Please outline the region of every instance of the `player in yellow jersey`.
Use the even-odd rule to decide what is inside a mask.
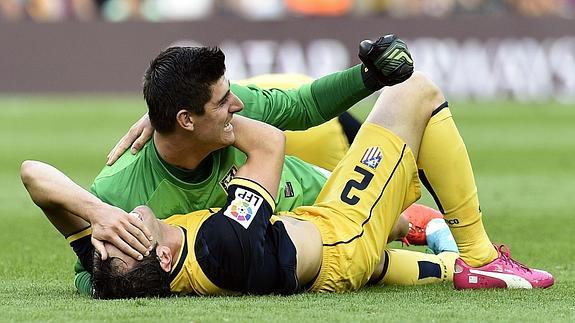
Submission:
[[[372,282],[385,281],[391,275],[392,257],[387,261],[384,249],[391,229],[402,211],[420,196],[419,172],[422,182],[433,187],[441,202],[450,202],[449,197],[466,196],[462,207],[476,200],[476,192],[466,153],[443,96],[437,87],[422,74],[416,73],[407,81],[384,90],[344,159],[337,166],[313,206],[295,208],[294,212],[275,217],[272,212],[277,191],[280,154],[269,147],[282,145],[283,137],[279,131],[266,128],[267,133],[243,134],[240,117],[232,125],[238,128],[235,145],[247,154],[248,160],[228,187],[228,201],[221,210],[205,213],[201,223],[188,223],[182,228],[158,221],[144,208],[135,211],[154,237],[152,254],[143,262],[137,262],[111,245],[106,246],[110,261],[96,261],[94,268],[96,296],[104,298],[165,295],[170,291],[205,294],[252,293],[292,293],[302,289],[337,292],[354,290]],[[456,288],[499,287],[545,288],[553,285],[553,277],[547,272],[528,268],[512,260],[507,252],[498,247],[495,257],[486,265],[470,270],[469,259],[473,256],[490,257],[483,248],[481,238],[470,245],[469,240],[478,238],[477,226],[463,210],[446,209],[445,214],[466,227],[451,227],[455,234],[468,231],[467,241],[459,235],[454,238],[466,249],[466,257],[456,261],[454,279]],[[44,206],[56,204],[88,220],[91,207],[83,210],[71,200],[83,193],[68,189],[67,183],[51,179],[52,189],[45,188],[46,179],[38,181],[24,180],[35,202]],[[49,175],[49,170],[36,171],[36,179]],[[450,171],[438,177],[437,170],[447,166]],[[448,276],[448,268],[438,267],[439,272]],[[400,265],[405,266],[409,261],[401,261]],[[270,140],[262,144],[261,137]],[[189,291],[179,291],[185,285]],[[427,263],[416,261],[416,266]],[[245,125],[245,129],[256,129]]]
[[[172,279],[185,275],[181,280],[193,287],[186,291],[202,294],[243,293],[291,293],[305,287],[318,292],[338,292],[354,290],[385,277],[387,272],[384,250],[391,229],[402,211],[419,198],[420,192],[417,161],[426,165],[430,170],[436,164],[442,164],[452,156],[445,157],[441,141],[459,140],[443,96],[437,87],[421,74],[416,73],[410,79],[383,92],[346,156],[338,165],[313,206],[297,208],[281,217],[272,216],[277,188],[273,155],[260,155],[264,160],[259,160],[247,150],[248,160],[231,184],[226,205],[194,228],[193,245],[182,239],[185,233],[166,243],[158,241],[163,250],[157,262],[165,273],[172,273]],[[547,272],[521,267],[499,248],[500,253],[491,263],[500,269],[482,268],[484,272],[460,270],[458,278],[468,278],[468,284],[479,284],[462,288],[489,287],[550,287],[554,278]],[[95,275],[104,281],[95,282],[97,296],[106,297],[118,297],[139,295],[138,290],[144,291],[151,275],[130,276],[130,281],[142,281],[141,286],[126,285],[125,289],[107,294],[109,282],[127,281],[122,275],[138,272],[128,266],[119,272],[111,267],[112,276],[103,277],[97,274],[104,263],[100,262],[95,265]],[[451,168],[453,178],[459,178],[463,185],[451,185],[451,191],[465,188],[468,168]],[[191,247],[195,251],[189,263],[194,267],[182,275],[179,259],[186,248],[190,252]],[[163,233],[170,226],[158,225],[154,234],[171,236]],[[443,182],[439,177],[435,183],[445,188],[452,178],[445,176]],[[449,131],[438,133],[429,127],[437,127],[440,122]],[[142,214],[153,221],[152,227],[158,222],[143,209]],[[428,160],[420,154],[433,155],[434,159]],[[110,254],[126,258],[112,250]],[[466,160],[467,154],[459,155]],[[429,140],[435,143],[429,147]]]
[[[277,129],[255,121],[236,116],[232,122],[237,136],[235,145],[248,154],[248,161],[240,169],[236,178],[230,183],[228,203],[223,209],[201,211],[186,215],[176,215],[159,222],[148,207],[139,207],[133,213],[144,222],[155,238],[154,245],[158,247],[141,262],[137,262],[110,244],[105,245],[109,253],[109,260],[104,262],[98,256],[93,260],[89,240],[90,229],[68,236],[69,241],[86,268],[91,268],[88,263],[95,260],[94,280],[95,296],[103,298],[132,297],[151,295],[162,296],[171,293],[209,295],[248,293],[256,294],[279,293],[289,294],[303,289],[317,274],[322,261],[321,248],[324,232],[318,231],[318,224],[295,219],[307,217],[302,214],[287,216],[271,216],[275,205],[282,158],[283,136]],[[36,174],[33,178],[23,178],[32,198],[41,207],[58,206],[68,210],[70,215],[79,214],[90,220],[85,210],[74,209],[70,199],[88,193],[80,189],[55,169],[44,164],[29,162],[22,167],[29,169],[23,173]],[[441,263],[440,256],[411,252],[419,261],[411,265]],[[440,277],[429,277],[428,281],[442,281],[449,270],[443,266],[435,269]],[[64,218],[50,218],[56,226]],[[383,265],[375,277],[379,279],[384,271]],[[378,240],[384,245],[386,236],[382,234]],[[97,204],[97,199],[92,197],[95,203],[85,208],[89,210]],[[355,287],[342,287],[342,290],[351,290]],[[132,267],[138,268],[127,272],[122,271]],[[444,252],[454,258],[456,253]],[[388,263],[382,256],[382,263]]]
[[[419,196],[419,187],[415,162],[410,149],[394,134],[378,125],[389,109],[397,109],[395,104],[385,104],[383,98],[368,120],[368,124],[364,125],[350,151],[335,170],[314,206],[297,208],[294,213],[272,217],[279,178],[283,150],[272,147],[283,147],[283,136],[278,130],[241,117],[234,118],[233,123],[237,136],[234,145],[246,153],[249,159],[229,185],[228,200],[224,208],[184,217],[180,216],[171,217],[166,223],[157,221],[148,209],[136,209],[156,239],[154,252],[141,263],[131,259],[110,244],[106,247],[111,259],[104,262],[97,257],[94,267],[94,286],[98,297],[129,297],[149,295],[164,295],[169,291],[183,293],[212,294],[243,293],[292,293],[308,287],[314,291],[345,291],[359,288],[370,282],[385,281],[395,263],[385,255],[384,248],[392,227],[400,213]],[[24,180],[35,202],[41,206],[56,204],[66,208],[70,206],[68,199],[82,193],[76,192],[66,197],[68,184],[56,181],[58,176],[45,169],[25,172],[50,177],[55,191],[38,185],[38,180]],[[418,147],[417,135],[421,136],[427,118],[420,116],[411,123],[390,124],[390,129],[404,135],[410,146]],[[429,265],[426,271],[437,273],[424,278],[443,280],[449,275],[449,269],[437,256],[420,254],[419,260],[411,263],[416,266]],[[425,80],[418,76],[408,81],[407,88],[419,88],[418,82],[425,84]],[[428,112],[412,104],[403,113]],[[404,87],[384,92],[386,99],[396,91],[405,92]],[[73,235],[70,240],[79,241],[85,233]],[[83,210],[69,209],[70,214],[82,214]],[[436,97],[423,93],[431,98],[428,105],[435,104]],[[258,124],[264,132],[254,131]],[[404,266],[410,262],[402,260],[399,265]],[[451,257],[458,256],[451,251]]]

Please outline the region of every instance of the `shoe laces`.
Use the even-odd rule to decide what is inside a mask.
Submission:
[[[400,239],[405,246],[409,246],[411,245],[408,239],[409,236],[413,236],[415,234],[419,234],[426,231],[425,230],[425,229],[412,223],[413,222],[409,222],[409,225],[408,234],[404,237]]]
[[[514,267],[521,269],[526,272],[531,272],[530,268],[517,261],[512,258],[509,249],[506,245],[502,244],[503,245],[494,245],[500,254],[500,259],[506,263]]]
[[[411,234],[411,235],[415,234],[419,234],[423,232],[425,232],[425,228],[423,228],[411,222],[409,222],[409,231],[408,235]]]

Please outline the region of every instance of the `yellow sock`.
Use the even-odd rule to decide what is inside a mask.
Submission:
[[[488,263],[497,257],[497,253],[484,229],[473,172],[466,148],[454,122],[446,102],[442,107],[438,108],[426,127],[421,144],[417,163],[419,168],[420,179],[432,195],[450,228],[459,249],[462,259],[470,266],[478,267]]]
[[[376,284],[390,285],[410,286],[449,281],[453,281],[453,272],[455,260],[459,255],[454,252],[443,252],[437,255],[424,253],[401,249],[387,249],[385,251],[388,258],[387,269],[383,274],[383,278]]]

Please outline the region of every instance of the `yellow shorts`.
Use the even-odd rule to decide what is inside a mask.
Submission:
[[[342,159],[348,151],[350,145],[341,125],[336,117],[327,122],[318,126],[302,131],[285,131],[286,139],[286,155],[295,156],[307,162],[318,166],[327,170],[332,171]]]
[[[285,131],[286,137],[286,155],[295,156],[307,162],[327,170],[332,171],[343,157],[349,148],[348,140],[338,119],[335,118],[327,122],[303,131]],[[262,88],[267,88],[292,89],[313,81],[313,78],[300,74],[267,74],[257,76],[244,80],[234,82],[241,85],[254,84]]]
[[[310,290],[317,292],[341,292],[359,289],[367,283],[382,257],[388,236],[401,212],[420,197],[420,187],[415,160],[411,150],[401,139],[387,129],[374,124],[364,124],[358,134],[348,153],[335,169],[320,193],[314,206],[297,207],[290,215],[296,218],[313,222],[318,228],[322,236],[323,246],[323,257],[321,269]]]

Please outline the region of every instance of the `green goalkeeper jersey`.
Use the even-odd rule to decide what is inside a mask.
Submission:
[[[90,190],[103,201],[121,208],[129,212],[138,205],[147,204],[159,218],[165,218],[175,214],[181,214],[214,207],[222,207],[226,200],[226,186],[234,175],[238,168],[245,163],[246,155],[234,147],[223,148],[211,154],[194,172],[201,175],[199,181],[182,181],[180,176],[173,174],[178,171],[160,159],[151,139],[138,154],[132,155],[127,151],[114,165],[104,168],[94,181]],[[347,70],[329,75],[294,90],[283,91],[277,89],[263,90],[255,86],[232,85],[231,90],[244,102],[244,108],[240,114],[275,126],[284,130],[302,130],[322,123],[340,114],[372,92],[366,89],[361,78],[361,67],[358,65]],[[300,205],[312,205],[326,180],[326,173],[317,168],[295,157],[286,156],[278,193],[277,211],[288,211]],[[81,293],[88,295],[91,291],[90,275],[77,262],[76,267],[76,286]]]
[[[161,160],[155,148],[154,141],[150,140],[136,156],[126,153],[112,166],[104,168],[95,180],[91,188],[92,192],[105,202],[119,207],[129,212],[139,205],[145,204],[150,207],[158,218],[163,219],[175,214],[182,214],[214,207],[223,207],[227,197],[227,185],[241,165],[246,162],[246,155],[235,147],[230,147],[216,151],[207,157],[210,161],[201,163],[210,168],[206,177],[197,182],[183,182],[180,176],[175,176],[173,170]],[[277,206],[276,211],[287,211],[302,205],[312,205],[327,178],[326,172],[293,156],[286,156],[280,182]]]

